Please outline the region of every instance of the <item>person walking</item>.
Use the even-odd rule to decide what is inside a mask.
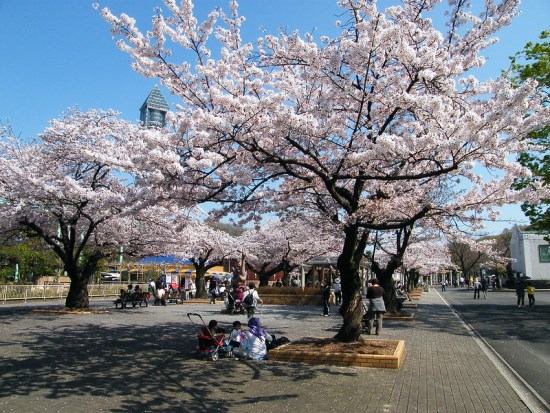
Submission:
[[[331,289],[332,285],[330,281],[327,281],[326,284],[321,287],[322,291],[323,307],[323,316],[329,316],[330,304],[330,299]]]
[[[474,282],[473,281],[474,293],[474,299],[479,299],[482,286],[481,282],[476,278]]]
[[[263,303],[255,287],[255,283],[251,282],[248,287],[249,288],[244,295],[243,300],[243,304],[246,310],[248,319],[253,317],[257,308],[258,302]]]
[[[487,299],[489,285],[489,281],[487,277],[483,277],[481,281],[481,289],[483,293],[484,298]]]
[[[385,290],[379,284],[379,282],[376,278],[371,280],[368,286],[366,297],[368,301],[367,316],[367,334],[371,335],[374,325],[374,319],[376,318],[377,322],[375,334],[379,335],[382,329],[383,315],[386,310],[384,302]]]
[[[444,279],[441,283],[441,289],[442,293],[444,291],[446,291],[446,286],[447,284],[445,280]]]
[[[213,277],[210,279],[209,286],[210,304],[216,304],[216,299],[218,295],[219,291],[219,287],[216,278]]]
[[[527,285],[527,293],[528,297],[529,307],[531,307],[535,305],[535,288],[533,287],[531,282],[528,282]]]
[[[515,288],[517,299],[517,307],[523,307],[524,305],[525,291],[525,285],[523,281],[519,276],[516,280],[515,284]]]
[[[342,292],[341,281],[340,277],[337,277],[334,281],[333,288],[335,296],[335,303],[337,306],[341,306],[342,302]]]

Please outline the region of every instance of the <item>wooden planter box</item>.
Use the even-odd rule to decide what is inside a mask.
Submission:
[[[322,297],[319,295],[305,295],[275,294],[260,294],[261,299],[263,300],[264,304],[285,305],[322,305]]]
[[[357,367],[365,367],[388,368],[395,369],[399,368],[403,359],[405,347],[405,342],[399,339],[394,354],[390,355],[351,354],[345,353],[325,353],[317,351],[305,352],[291,351],[291,343],[275,348],[269,352],[269,360],[277,361],[316,364],[324,364],[340,366]]]

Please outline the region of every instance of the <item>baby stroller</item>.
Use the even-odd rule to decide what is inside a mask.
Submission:
[[[363,331],[367,331],[369,330],[369,326],[368,325],[369,321],[367,317],[368,313],[368,303],[363,302],[363,310],[362,323],[362,327]],[[378,325],[378,321],[376,317],[375,316],[373,323],[373,328],[377,329]]]
[[[220,356],[227,357],[233,357],[232,351],[232,347],[229,343],[229,340],[225,340],[225,334],[221,333],[214,336],[208,328],[201,316],[196,313],[187,313],[187,315],[193,325],[199,326],[199,332],[197,336],[198,344],[196,347],[198,357],[208,357],[215,362]],[[194,322],[192,316],[200,319],[202,325],[199,325],[198,322]]]
[[[231,314],[245,314],[245,308],[243,303],[241,299],[239,299],[238,290],[230,291],[226,296],[224,300],[227,312]]]

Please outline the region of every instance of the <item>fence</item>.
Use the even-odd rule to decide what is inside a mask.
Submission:
[[[49,299],[65,299],[69,290],[69,284],[56,284],[54,285],[0,285],[0,302],[5,303],[8,301],[24,301],[40,299],[44,300]],[[88,293],[90,297],[103,297],[118,296],[120,293],[120,289],[126,289],[126,283],[106,283],[104,284],[90,284],[88,287]]]

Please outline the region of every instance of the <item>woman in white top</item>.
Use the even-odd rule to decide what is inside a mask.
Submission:
[[[256,317],[251,317],[248,322],[249,330],[244,332],[246,345],[245,344],[247,358],[258,360],[266,359],[267,354],[267,346],[266,341],[272,341],[273,339],[271,335],[261,328],[261,320]]]

